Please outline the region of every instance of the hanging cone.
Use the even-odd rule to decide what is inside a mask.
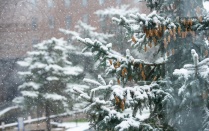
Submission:
[[[140,70],[142,70],[143,67],[141,63],[139,65]]]
[[[120,83],[120,81],[118,77],[117,81],[119,85]]]
[[[159,31],[162,32],[162,26],[160,24],[159,28]]]
[[[165,36],[163,40],[165,40],[162,42],[166,43],[167,41]]]
[[[118,97],[116,95],[114,96],[116,105],[119,105],[120,101]]]
[[[128,73],[128,72],[126,68],[124,68],[124,72],[127,73]]]
[[[169,32],[171,36],[173,36],[173,32],[172,29],[169,29]]]
[[[175,49],[172,49],[172,55],[176,54],[175,53]]]
[[[112,65],[112,60],[109,60],[110,65]]]
[[[121,101],[120,106],[120,107],[122,110],[123,112],[125,108],[125,104],[124,101]]]
[[[208,50],[205,50],[205,57],[208,57]]]
[[[146,53],[147,49],[146,44],[145,45],[145,49],[144,49]]]
[[[153,79],[153,81],[156,81],[157,80],[157,76],[156,75]]]
[[[136,39],[133,35],[132,37],[132,41],[135,43],[137,43]]]
[[[141,75],[144,81],[145,79],[146,81],[146,77],[144,71],[142,69]]]
[[[165,32],[166,28],[166,27],[165,24],[163,29]]]
[[[183,21],[183,24],[186,25],[186,19],[184,17]]]
[[[153,38],[154,45],[156,46],[157,44],[157,39],[155,38]]]
[[[201,15],[198,19],[201,24],[202,21],[202,17]]]
[[[114,63],[114,67],[115,69],[119,67],[120,67],[120,62],[118,60],[115,65]]]
[[[158,30],[156,29],[154,29],[154,35],[157,36],[158,36]]]
[[[173,38],[174,42],[176,39],[176,35],[174,35]]]
[[[168,42],[164,43],[164,47],[166,50],[167,46],[167,43]]]
[[[124,77],[128,72],[126,68],[123,68],[122,71],[122,76]]]
[[[192,26],[192,20],[191,19],[187,20],[189,21],[188,24],[190,26]]]
[[[149,42],[149,47],[152,48],[152,44],[153,43]]]
[[[184,33],[186,32],[181,32],[181,37],[184,38],[185,38],[184,35],[185,37]]]
[[[146,32],[146,38],[149,38],[149,30],[146,30],[145,34]]]
[[[167,37],[168,40],[168,43],[170,43],[170,35],[168,35],[168,39]]]
[[[118,60],[116,64],[117,68],[120,67],[120,62]]]
[[[123,78],[125,76],[125,72],[123,68],[121,72],[123,72],[121,74]]]
[[[178,30],[178,34],[181,35],[181,27],[179,25]]]
[[[149,31],[149,36],[152,37],[153,36],[153,32],[151,28]]]
[[[167,42],[165,37],[163,42],[164,44],[164,48],[167,48]]]
[[[177,34],[176,33],[176,28],[173,28],[173,35]]]

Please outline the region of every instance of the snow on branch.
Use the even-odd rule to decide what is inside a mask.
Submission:
[[[87,37],[87,36],[92,39],[94,40],[98,40],[104,43],[107,43],[108,39],[114,36],[113,34],[103,33],[96,32],[96,28],[81,21],[78,21],[77,25],[74,27],[78,30],[76,31],[67,30],[63,29],[59,29],[59,31],[67,35],[71,35],[72,36],[72,40],[75,40],[78,36],[83,37]]]
[[[134,67],[136,67],[140,68],[139,72],[142,76],[140,77],[144,80],[148,79],[153,80],[157,80],[158,77],[152,76],[150,76],[148,72],[152,72],[156,70],[158,69],[156,68],[161,68],[160,66],[164,64],[167,61],[163,59],[162,59],[155,62],[148,62],[144,60],[138,58],[138,59],[133,58],[133,55],[132,57],[129,49],[126,50],[126,56],[124,56],[111,49],[112,48],[112,44],[110,43],[106,45],[105,45],[101,42],[96,40],[94,41],[90,40],[92,39],[86,38],[84,39],[80,37],[76,38],[82,43],[86,45],[85,50],[90,50],[95,56],[97,61],[98,60],[102,66],[102,64],[106,65],[106,75],[113,73],[115,73],[116,74],[118,79],[120,79],[120,80],[118,80],[119,85],[121,80],[124,85],[128,80],[132,80],[134,76],[132,75],[135,73],[132,73],[138,70],[133,70]],[[147,72],[144,71],[145,67],[148,69]],[[157,66],[154,68],[150,67],[152,66]]]
[[[184,65],[184,67],[180,69],[175,69],[173,73],[174,75],[178,76],[182,76],[186,79],[187,79],[192,76],[196,75],[197,77],[197,75],[203,78],[208,79],[209,75],[209,58],[207,58],[203,60],[200,63],[199,60],[198,55],[194,49],[192,49],[191,52],[193,59],[194,64],[188,64]]]
[[[166,27],[172,28],[176,28],[177,26],[172,22],[171,22],[169,18],[164,18],[157,14],[156,11],[154,11],[148,15],[144,14],[134,13],[136,14],[130,14],[130,18],[128,19],[124,17],[120,17],[120,19],[113,17],[113,21],[115,21],[120,25],[124,26],[127,30],[128,32],[134,34],[132,33],[137,33],[142,32],[142,34],[145,27],[154,28],[152,29],[157,28],[161,25],[168,26]],[[134,26],[137,25],[139,26]]]
[[[105,55],[104,56],[103,58],[107,58],[116,60],[127,61],[131,61],[133,63],[137,63],[137,64],[141,63],[149,65],[156,65],[165,63],[165,61],[163,61],[156,63],[147,62],[144,60],[139,59],[135,59],[131,56],[129,55],[131,54],[127,54],[127,58],[116,52],[112,50],[111,51],[111,46],[105,45],[98,41],[92,41],[91,39],[87,38],[84,39],[79,37],[76,39],[81,42],[87,46],[87,48],[91,49],[93,53],[94,52],[98,51],[100,54],[101,52]],[[127,52],[130,52],[128,49]]]
[[[58,30],[66,35],[72,35],[72,40],[75,40],[77,36],[81,35],[77,32],[64,29],[61,28]]]
[[[150,126],[149,124],[145,125],[143,121],[145,118],[149,117],[149,113],[146,117],[142,115],[141,116],[142,111],[147,108],[151,110],[152,110],[151,101],[150,97],[151,98],[155,96],[152,91],[157,86],[158,86],[155,82],[149,85],[141,86],[128,87],[124,88],[118,85],[113,85],[111,81],[107,86],[104,82],[104,79],[100,76],[99,75],[98,79],[102,80],[101,85],[97,84],[98,86],[92,89],[91,90],[89,95],[78,89],[74,88],[74,90],[78,95],[89,103],[84,109],[84,110],[90,117],[89,119],[94,123],[92,124],[97,124],[97,128],[101,130],[104,125],[107,126],[113,121],[111,120],[115,120],[119,121],[114,126],[116,130],[138,129],[142,128],[140,123],[143,123],[143,127]],[[101,83],[99,82],[95,82],[95,81],[92,83]],[[130,107],[135,107],[133,108]]]
[[[91,101],[90,97],[85,93],[82,91],[78,89],[74,88],[73,89],[75,92],[76,93],[82,98],[88,101],[89,103]]]
[[[184,39],[188,37],[186,36],[190,36],[194,37],[196,31],[205,30],[209,29],[208,28],[209,20],[209,15],[203,16],[201,16],[201,21],[199,17],[184,17],[174,20],[168,17],[170,16],[163,17],[155,11],[153,11],[153,12],[147,15],[146,14],[142,14],[136,13],[130,14],[130,17],[119,16],[121,18],[115,17],[112,18],[113,22],[115,22],[119,25],[124,27],[126,30],[126,37],[130,39],[132,47],[140,49],[141,50],[147,51],[147,46],[151,47],[149,48],[154,48],[154,47],[159,45],[161,47],[159,50],[167,49],[172,50],[172,55],[175,54],[174,44],[177,38],[181,38]]]

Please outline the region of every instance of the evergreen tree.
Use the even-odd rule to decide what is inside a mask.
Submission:
[[[67,54],[69,51],[75,49],[71,46],[67,45],[67,43],[61,39],[52,38],[52,39],[43,42],[33,46],[34,50],[28,53],[26,57],[23,61],[19,61],[18,64],[23,67],[26,67],[26,71],[19,72],[20,76],[24,79],[24,83],[18,87],[22,95],[14,100],[15,101],[23,105],[26,109],[32,109],[36,108],[42,112],[44,111],[47,118],[46,123],[47,121],[47,130],[51,130],[50,124],[50,120],[49,116],[52,114],[56,114],[60,112],[60,111],[72,109],[72,95],[69,95],[65,92],[67,83],[76,82],[76,77],[81,77],[83,69],[77,65],[77,67],[73,66]]]
[[[78,38],[78,40],[86,45],[85,50],[90,49],[98,59],[102,65],[106,67],[106,74],[114,74],[117,79],[117,85],[111,80],[108,85],[103,78],[99,75],[99,82],[95,81],[88,81],[97,85],[90,93],[86,93],[74,87],[75,92],[82,98],[86,100],[89,104],[84,110],[90,116],[89,118],[93,125],[98,130],[118,130],[122,131],[129,130],[178,130],[182,131],[187,130],[195,131],[200,130],[207,130],[208,116],[208,44],[207,40],[209,19],[203,8],[203,3],[199,0],[189,1],[191,0],[145,0],[149,8],[154,11],[148,15],[136,13],[128,15],[129,17],[122,16],[119,18],[113,18],[113,21],[126,28],[126,37],[131,40],[131,46],[139,52],[133,52],[127,49],[125,56],[118,53],[113,50],[111,44],[106,44],[96,40]],[[140,115],[141,112],[145,112],[146,107],[150,114],[145,118]],[[128,84],[128,81],[133,81],[137,84],[132,86]]]

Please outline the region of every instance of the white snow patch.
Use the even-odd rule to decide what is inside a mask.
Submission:
[[[38,97],[39,92],[35,91],[21,91],[21,94],[24,96],[34,98]]]
[[[17,64],[23,67],[26,67],[30,65],[30,63],[25,61],[18,61]]]
[[[50,77],[45,78],[49,81],[53,81],[58,80],[60,79],[54,76],[52,76]]]
[[[75,84],[68,83],[67,86],[67,88],[72,89],[73,88],[77,88],[81,90],[85,89],[89,89],[89,86],[85,85]]]
[[[77,66],[78,67],[66,67],[63,69],[65,74],[70,75],[76,75],[74,76],[81,74],[79,73],[83,72],[83,69],[82,68]]]
[[[47,99],[54,100],[54,101],[59,100],[67,100],[67,98],[63,96],[53,93],[53,94],[46,93],[44,97]]]
[[[33,89],[37,90],[42,86],[40,84],[36,83],[31,81],[31,82],[24,83],[17,88],[22,89],[23,89],[27,87],[32,87]]]
[[[57,124],[59,128],[60,127],[66,127],[64,128],[68,130],[65,131],[83,131],[88,129],[89,127],[89,122],[78,122],[77,124],[74,122],[65,122],[63,123],[62,123],[58,124],[60,123]]]

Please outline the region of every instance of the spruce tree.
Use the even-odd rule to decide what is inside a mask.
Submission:
[[[178,130],[182,131],[187,130],[195,131],[200,130],[208,130],[208,52],[208,30],[207,32],[209,22],[208,15],[204,10],[202,1],[198,0],[145,0],[147,6],[152,11],[149,15],[139,13],[129,14],[129,17],[122,16],[113,18],[112,20],[126,29],[126,37],[130,39],[132,48],[137,49],[138,52],[134,52],[127,49],[125,56],[113,50],[111,43],[107,44],[103,43],[98,40],[93,40],[86,38],[76,38],[82,43],[86,45],[85,49],[91,50],[97,57],[101,64],[106,67],[106,74],[114,74],[117,79],[116,84],[111,80],[108,84],[100,75],[98,81],[88,81],[98,86],[90,91],[90,93],[86,93],[75,88],[74,91],[90,104],[83,110],[89,115],[89,119],[96,130],[118,130],[123,131],[128,130],[132,131],[145,130]],[[150,114],[146,117],[142,117],[140,114],[145,112],[147,108]],[[135,81],[134,85],[128,81]]]

